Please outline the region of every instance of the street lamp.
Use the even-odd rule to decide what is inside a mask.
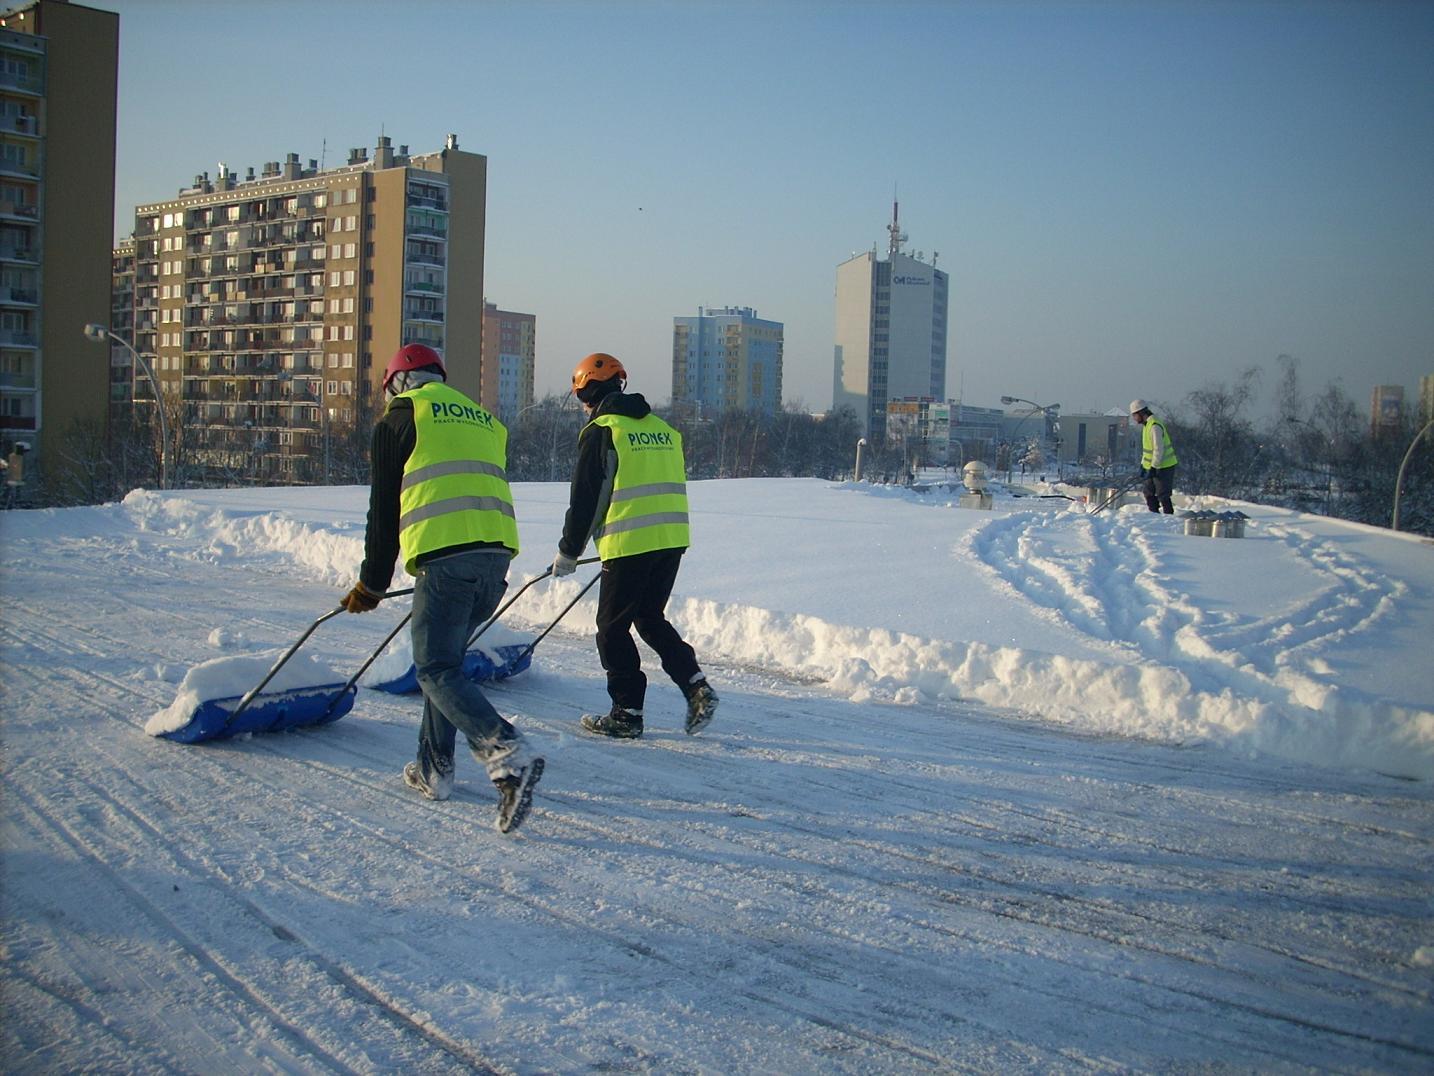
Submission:
[[[160,489],[165,489],[168,470],[169,441],[163,396],[160,384],[147,360],[131,345],[121,337],[99,324],[89,323],[84,326],[85,336],[92,341],[102,343],[108,340],[121,345],[128,351],[142,371],[150,380],[154,388],[156,407],[160,423],[161,443],[161,451],[158,484]]]
[[[867,444],[867,439],[863,437],[858,440],[856,447],[856,455],[853,481],[858,483],[861,479],[862,463],[863,450]]]
[[[1057,403],[1048,405],[1042,405],[1027,399],[1007,395],[1003,395],[999,399],[1004,406],[1016,403],[1028,404],[1032,409],[1020,418],[1009,439],[1014,443],[1021,427],[1028,419],[1038,412],[1042,412],[1048,419],[1057,416],[1061,405]],[[1043,429],[1042,440],[1046,438]]]
[[[1434,420],[1430,420],[1414,437],[1402,461],[1397,474],[1393,503],[1392,530],[1399,531],[1400,500],[1401,489],[1405,471],[1417,444],[1434,426]]]

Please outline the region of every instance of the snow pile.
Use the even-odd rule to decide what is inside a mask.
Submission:
[[[179,685],[173,703],[154,714],[145,723],[145,732],[156,737],[179,730],[188,724],[197,709],[206,701],[241,697],[263,680],[282,654],[282,649],[270,652],[216,658],[191,667]],[[261,696],[343,682],[345,678],[336,674],[328,665],[310,655],[300,653],[293,656],[266,685]]]

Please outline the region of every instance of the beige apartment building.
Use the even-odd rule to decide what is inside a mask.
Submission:
[[[381,378],[388,359],[403,343],[425,342],[443,353],[452,385],[476,398],[480,395],[487,158],[461,150],[452,134],[442,150],[417,155],[381,136],[374,151],[352,149],[344,165],[323,169],[314,159],[303,165],[295,153],[242,176],[222,165],[214,178],[202,173],[174,198],[137,207],[135,219],[133,324],[110,326],[149,358],[163,393],[178,481],[238,480],[271,483],[327,481],[336,446],[366,444],[369,430],[382,409]],[[136,401],[153,401],[152,391],[136,384]]]
[[[494,304],[485,302],[483,326],[483,365],[480,403],[506,423],[512,422],[519,412],[533,404],[536,342],[536,315],[502,310]]]
[[[29,446],[25,467],[27,484],[42,478],[63,484],[61,441],[80,423],[102,433],[106,419],[108,386],[105,351],[84,339],[84,324],[103,320],[110,304],[111,281],[107,256],[112,247],[119,18],[116,14],[58,0],[33,0],[0,10],[0,453],[19,443]]]

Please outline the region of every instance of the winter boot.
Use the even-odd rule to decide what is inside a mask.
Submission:
[[[494,824],[501,833],[508,833],[520,826],[530,812],[534,788],[542,776],[546,761],[541,757],[532,757],[525,764],[509,774],[494,781],[499,797],[498,815]]]
[[[515,731],[511,736],[499,739],[490,746],[469,744],[474,756],[483,764],[499,795],[498,813],[495,824],[499,831],[506,833],[520,826],[530,811],[534,787],[538,782],[544,770],[545,760],[536,753],[522,736]]]
[[[639,738],[643,732],[643,718],[641,710],[631,710],[614,703],[610,712],[602,715],[594,714],[585,714],[581,719],[581,726],[586,730],[596,734],[617,738]]]
[[[451,796],[454,782],[454,769],[452,761],[448,760],[445,768],[440,760],[438,766],[431,772],[426,774],[417,761],[408,763],[403,769],[403,778],[406,785],[418,791],[428,799],[438,801],[446,800]]]
[[[693,735],[699,733],[711,722],[718,704],[718,697],[706,679],[702,678],[692,683],[687,690],[687,707],[685,723],[686,734]]]

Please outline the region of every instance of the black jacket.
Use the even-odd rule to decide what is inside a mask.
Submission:
[[[570,488],[570,505],[566,515],[558,550],[569,557],[580,557],[595,527],[601,524],[606,515],[617,467],[617,457],[610,428],[589,421],[579,434],[578,453]],[[600,401],[590,418],[611,414],[640,419],[651,413],[651,408],[641,393],[611,392]]]

